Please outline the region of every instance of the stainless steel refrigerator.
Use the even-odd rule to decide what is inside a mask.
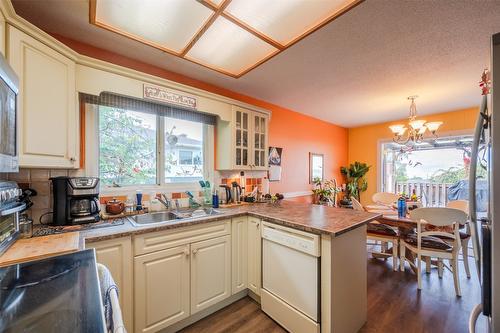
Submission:
[[[472,155],[469,182],[469,193],[471,230],[477,267],[482,290],[481,304],[477,305],[471,313],[469,324],[469,331],[474,332],[477,319],[483,315],[488,321],[488,333],[500,332],[500,33],[492,35],[491,47],[490,84],[486,83],[485,91],[483,96],[477,121],[472,149]],[[487,213],[483,214],[477,213],[476,189],[477,169],[483,167],[488,169],[489,201]]]

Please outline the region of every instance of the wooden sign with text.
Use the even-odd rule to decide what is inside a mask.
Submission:
[[[155,100],[170,104],[174,104],[185,107],[193,109],[197,109],[197,102],[196,98],[187,95],[183,95],[173,91],[163,88],[146,84],[144,84],[143,89],[143,94],[144,98]]]

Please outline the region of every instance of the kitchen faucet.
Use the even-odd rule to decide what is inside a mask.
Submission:
[[[172,201],[168,199],[164,193],[161,193],[157,198],[159,202],[163,204],[166,208],[168,210],[170,210],[172,205],[171,202]]]

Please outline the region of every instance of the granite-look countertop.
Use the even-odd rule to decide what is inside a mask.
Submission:
[[[379,217],[382,214],[364,212],[347,209],[283,201],[278,204],[270,204],[264,203],[243,205],[230,208],[223,208],[217,209],[224,214],[187,220],[176,220],[160,224],[134,227],[126,217],[123,224],[110,227],[80,231],[80,236],[88,242],[92,242],[115,238],[183,227],[192,225],[212,222],[245,215],[253,216],[271,222],[308,232],[319,234],[326,234],[335,237],[361,226]]]

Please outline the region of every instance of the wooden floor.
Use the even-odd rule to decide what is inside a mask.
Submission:
[[[469,314],[474,305],[480,302],[480,288],[472,258],[472,279],[467,279],[461,262],[461,284],[463,297],[459,298],[455,297],[452,275],[449,271],[445,270],[443,279],[438,278],[436,269],[433,269],[430,275],[423,274],[423,289],[420,293],[417,289],[416,277],[407,266],[406,272],[393,272],[390,262],[373,259],[368,259],[368,321],[360,332],[365,333],[381,332],[388,333],[394,332],[417,333],[468,333],[468,320]],[[180,331],[184,333],[204,332],[217,333],[242,333],[259,332],[280,333],[286,331],[261,311],[259,305],[249,298],[245,298]],[[484,332],[485,320],[478,323],[477,332]]]

